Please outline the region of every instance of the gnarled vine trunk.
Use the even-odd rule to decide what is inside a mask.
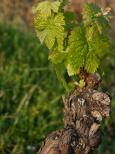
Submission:
[[[38,154],[88,154],[93,152],[95,148],[99,145],[101,141],[101,137],[100,124],[103,118],[105,118],[109,116],[111,107],[110,102],[110,98],[108,94],[101,92],[97,90],[98,87],[100,82],[100,78],[98,74],[89,74],[83,71],[81,71],[80,76],[81,79],[85,81],[86,84],[84,88],[80,88],[78,85],[67,97],[63,97],[64,107],[64,129],[56,131],[50,134],[46,139],[39,151]]]

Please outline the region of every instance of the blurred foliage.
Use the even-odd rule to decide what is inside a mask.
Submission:
[[[95,153],[96,154],[115,154],[115,79],[114,81],[115,73],[115,45],[114,41],[111,49],[111,50],[109,54],[109,57],[104,58],[103,63],[103,70],[100,71],[102,76],[102,82],[101,86],[103,91],[107,92],[111,96],[112,100],[112,110],[111,117],[104,121],[106,122],[103,122],[102,127],[102,142],[99,148]]]
[[[51,66],[48,62],[47,57],[48,53],[46,48],[40,45],[37,39],[31,34],[22,32],[18,32],[17,30],[7,26],[1,25],[0,28],[0,153],[5,154],[29,154],[35,153],[36,149],[38,148],[41,141],[45,136],[47,134],[53,130],[62,126],[62,105],[61,100],[62,88],[58,83],[54,71]]]
[[[63,115],[63,105],[61,99],[61,95],[63,94],[63,90],[61,86],[58,82],[54,71],[52,66],[48,61],[48,53],[47,49],[43,46],[41,46],[34,34],[20,31],[8,26],[0,25],[0,154],[35,154],[46,135],[53,130],[60,129],[63,125],[62,117]],[[113,100],[113,110],[112,115],[103,125],[102,130],[103,140],[101,145],[95,154],[115,154],[115,123],[114,125],[115,117],[115,83],[114,79],[115,75],[115,62],[114,58],[115,56],[114,45],[111,51],[110,56],[105,59],[104,69],[105,75],[103,76],[104,80],[102,84],[104,91],[108,91],[112,94]]]

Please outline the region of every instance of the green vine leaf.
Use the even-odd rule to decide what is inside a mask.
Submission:
[[[85,62],[85,57],[88,51],[88,49],[86,39],[84,34],[84,30],[83,26],[79,25],[72,31],[72,32],[69,38],[68,46],[67,51],[67,55],[68,53],[67,58],[66,65],[69,76],[75,75],[75,74],[79,73],[81,67],[83,67]]]
[[[36,6],[34,7],[33,8],[33,12],[34,14],[38,13],[42,15],[42,17],[46,17],[46,18],[50,16],[51,16],[52,11],[55,13],[57,13],[60,6],[61,2],[57,1],[53,2],[49,1],[45,1],[40,3]]]
[[[61,13],[58,14],[52,17],[49,18],[51,19],[43,19],[41,20],[40,18],[36,18],[35,26],[36,26],[37,35],[42,43],[44,41],[47,47],[50,49],[53,47],[56,42],[57,42],[58,46],[58,50],[61,50],[59,51],[63,50],[63,46],[64,34],[64,27],[65,23],[63,14]]]
[[[105,16],[102,13],[101,9],[97,6],[93,4],[85,4],[83,13],[84,25],[85,29],[85,33],[87,40],[88,48],[88,52],[86,56],[86,58],[85,69],[90,73],[94,73],[99,68],[101,61],[106,55],[110,49],[110,41],[108,37],[109,23]]]
[[[96,72],[99,65],[99,60],[97,56],[95,55],[94,50],[93,52],[92,50],[88,52],[86,59],[87,59],[86,63],[85,68],[87,71],[87,72],[91,72],[92,73]]]

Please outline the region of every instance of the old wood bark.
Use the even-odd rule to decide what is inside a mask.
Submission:
[[[100,78],[98,74],[89,74],[85,72],[81,71],[80,76],[80,78],[84,80],[86,84],[84,88],[81,88],[78,86],[71,92],[69,96],[65,97],[63,97],[64,107],[64,129],[60,130],[54,132],[49,135],[48,136],[37,154],[87,154],[92,153],[96,147],[100,144],[101,140],[101,137],[100,124],[102,120],[110,115],[110,98],[108,94],[106,93],[101,92],[97,90],[98,87],[100,82]]]

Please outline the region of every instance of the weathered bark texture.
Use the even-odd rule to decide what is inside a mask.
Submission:
[[[103,118],[108,117],[110,114],[110,98],[107,93],[100,92],[96,90],[99,85],[100,81],[99,75],[95,74],[90,74],[83,72],[80,73],[80,78],[85,80],[86,84],[84,88],[81,88],[78,86],[72,91],[68,97],[63,97],[64,105],[64,129],[51,133],[46,139],[39,151],[38,154],[85,154],[92,153],[93,150],[100,144],[101,140],[100,124]]]

